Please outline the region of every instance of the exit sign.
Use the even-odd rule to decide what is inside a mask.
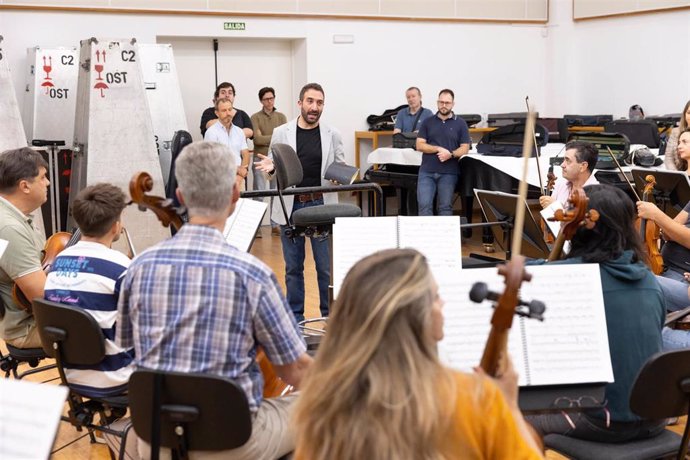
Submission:
[[[225,22],[224,25],[224,30],[246,30],[246,26],[245,22]]]

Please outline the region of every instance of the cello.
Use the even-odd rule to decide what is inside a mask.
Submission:
[[[138,172],[130,180],[129,189],[132,202],[137,204],[141,211],[152,210],[162,225],[166,227],[172,227],[178,230],[184,225],[184,208],[176,208],[171,199],[148,194],[153,190],[153,179],[147,172]],[[291,391],[292,387],[279,378],[263,350],[259,348],[256,357],[264,379],[263,398],[270,398],[280,396]]]

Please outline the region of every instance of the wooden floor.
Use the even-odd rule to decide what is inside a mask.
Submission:
[[[108,448],[101,444],[91,444],[87,436],[78,432],[72,427],[63,421],[59,426],[59,430],[54,447],[55,452],[51,458],[59,460],[67,460],[96,459],[109,460]],[[271,235],[269,227],[265,226],[261,228],[262,237],[255,240],[251,252],[272,268],[277,275],[279,281],[284,290],[284,265],[280,243],[280,238]],[[307,317],[318,317],[318,291],[313,260],[309,254],[305,263],[305,312]],[[474,236],[470,239],[463,239],[463,255],[467,256],[470,252],[484,253],[484,249],[481,243],[481,231],[474,230]],[[42,382],[47,379],[57,377],[57,371],[49,371],[27,377],[27,380]],[[682,434],[685,424],[685,418],[682,418],[679,424],[669,427],[672,431]],[[546,459],[560,459],[565,458],[549,450],[546,455]],[[504,257],[504,253],[500,249],[495,253],[486,255]],[[6,353],[4,345],[0,345],[2,352]],[[307,253],[310,254],[310,248],[307,246]],[[50,384],[57,384],[56,380]]]

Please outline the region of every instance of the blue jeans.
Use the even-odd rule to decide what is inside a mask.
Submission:
[[[304,300],[305,296],[304,277],[305,243],[305,237],[299,235],[293,239],[285,236],[284,231],[287,226],[281,226],[281,240],[286,269],[285,279],[287,291],[287,301],[295,317],[298,322],[304,320]],[[330,253],[328,239],[311,237],[312,252],[316,267],[320,301],[319,305],[321,316],[328,316],[328,290],[330,282]],[[295,201],[293,207],[293,212],[299,209],[323,204],[323,200],[317,200],[303,203]]]
[[[452,215],[452,207],[453,197],[458,178],[458,174],[434,173],[420,171],[418,175],[417,191],[418,209],[418,215],[423,216],[433,216],[434,198],[436,194],[438,197],[438,215]]]
[[[690,306],[690,299],[688,289],[690,285],[684,278],[682,273],[669,269],[662,273],[662,275],[657,275],[656,278],[662,290],[666,306],[666,311],[678,311]]]

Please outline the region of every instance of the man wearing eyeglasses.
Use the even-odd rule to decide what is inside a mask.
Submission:
[[[251,166],[253,177],[253,190],[264,190],[268,188],[266,178],[262,172],[256,169],[254,161],[261,161],[257,154],[268,155],[268,152],[273,132],[275,128],[287,123],[286,116],[282,113],[277,111],[275,107],[275,90],[271,87],[264,87],[259,90],[258,96],[263,108],[251,116],[252,124],[254,128],[254,160]],[[279,226],[272,221],[272,235],[276,236],[280,235]]]
[[[234,103],[236,92],[233,84],[228,82],[222,82],[216,88],[213,99],[214,106],[206,109],[201,116],[200,127],[201,135],[204,136],[207,129],[219,121],[216,112],[215,105],[218,99],[229,99],[233,106],[231,114],[232,124],[242,129],[246,138],[251,138],[254,134],[251,120],[248,114],[242,110],[235,108]]]
[[[454,101],[454,92],[449,89],[442,89],[439,94],[437,103],[438,111],[435,116],[425,119],[420,128],[416,144],[416,150],[421,151],[423,155],[418,177],[417,192],[419,215],[434,215],[434,197],[438,196],[438,215],[452,215],[452,200],[458,178],[459,169],[458,160],[469,152],[470,141],[469,130],[465,121],[453,113]]]

